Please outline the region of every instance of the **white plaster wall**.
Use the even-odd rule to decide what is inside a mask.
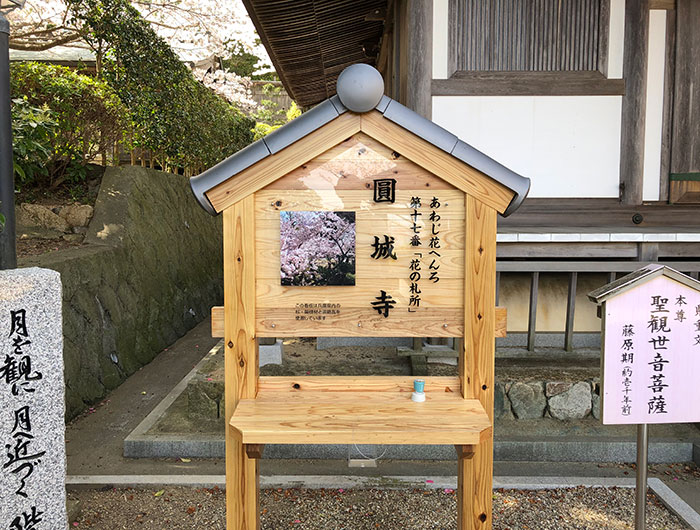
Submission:
[[[660,194],[661,147],[662,137],[665,59],[666,21],[667,12],[663,10],[650,10],[650,17],[646,105],[644,165],[643,172],[643,201],[654,201],[659,200]]]
[[[610,0],[610,7],[609,47],[608,52],[608,78],[619,79],[623,77],[624,28],[625,0]]]
[[[449,0],[433,0],[433,55],[432,53],[433,75],[433,79],[446,79],[448,76],[447,72],[448,68],[448,4]]]
[[[619,197],[619,185],[621,96],[458,96],[434,96],[433,101],[433,120],[467,142],[508,167],[532,180],[531,197],[573,197],[582,198]]]

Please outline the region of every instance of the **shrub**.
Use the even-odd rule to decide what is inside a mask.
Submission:
[[[20,156],[46,160],[42,169],[31,164],[26,167],[34,167],[30,174],[20,161],[19,175],[27,182],[41,176],[49,177],[51,183],[63,178],[73,181],[84,179],[87,164],[92,161],[102,152],[111,151],[116,142],[123,142],[130,129],[129,112],[109,85],[100,80],[74,72],[68,68],[32,62],[24,62],[11,65],[11,91],[15,102],[13,116],[20,120],[17,125],[20,138],[35,142],[34,147],[38,150],[34,156],[27,150]],[[38,123],[35,118],[41,117],[53,119],[57,124],[50,131],[45,127],[28,135],[26,124]],[[45,141],[50,138],[51,157],[45,159]],[[22,143],[15,139],[15,149],[23,149]],[[46,114],[41,115],[39,109]]]
[[[12,100],[13,161],[15,181],[19,186],[30,184],[40,177],[45,177],[49,175],[48,166],[53,156],[54,137],[58,128],[58,123],[55,119],[55,114],[45,105],[38,107],[33,106],[24,98],[17,98]]]
[[[136,129],[135,144],[155,153],[161,165],[175,167],[204,167],[213,165],[247,145],[252,139],[253,121],[198,82],[165,41],[154,32],[150,25],[127,0],[69,0],[68,4],[75,20],[83,25],[85,39],[104,56],[98,59],[102,76],[113,88],[130,111]]]

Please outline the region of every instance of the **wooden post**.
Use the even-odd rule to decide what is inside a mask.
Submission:
[[[478,398],[493,423],[495,354],[495,285],[496,263],[496,211],[468,195],[466,199],[465,267],[465,288],[464,305],[465,309],[464,346],[459,359],[459,372],[463,398]],[[474,448],[473,456],[461,455],[458,462],[458,530],[487,530],[492,528],[493,441],[492,436]]]
[[[623,73],[626,85],[625,94],[622,100],[620,176],[621,193],[620,198],[623,205],[642,205],[643,191],[644,140],[645,134],[646,100],[648,55],[649,19],[649,0],[636,0],[625,2],[625,19]]]
[[[432,119],[432,97],[431,93],[432,71],[433,4],[432,0],[408,0],[407,25],[402,29],[407,32],[408,48],[408,60],[406,105],[417,113],[430,120]]]
[[[225,407],[226,429],[226,519],[228,530],[256,530],[259,526],[258,491],[258,462],[247,455],[240,434],[230,426],[230,419],[240,399],[255,398],[258,378],[258,347],[255,335],[255,242],[254,219],[254,195],[250,195],[223,212],[224,262],[225,350]]]

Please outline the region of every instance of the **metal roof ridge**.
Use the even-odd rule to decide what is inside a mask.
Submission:
[[[528,194],[531,182],[529,178],[523,177],[462,140],[447,130],[394,100],[385,96],[377,106],[384,117],[432,144],[437,147],[502,184],[515,193],[511,202],[501,216],[506,217],[516,210]],[[381,105],[385,110],[380,110]]]
[[[319,129],[348,110],[337,95],[335,95],[259,140],[239,151],[213,167],[190,179],[191,188],[200,205],[210,214],[218,215],[205,194],[211,189],[265,158],[280,151],[311,133]],[[447,154],[454,157],[479,171],[513,191],[515,195],[502,215],[506,217],[518,208],[528,194],[530,187],[530,179],[522,176],[511,170],[460,139],[452,133],[387,96],[383,96],[373,109],[381,113],[383,117],[435,146]]]
[[[315,131],[347,110],[343,108],[339,110],[342,105],[339,101],[334,104],[332,98],[323,102],[286,124],[206,170],[199,175],[190,178],[190,186],[198,202],[211,215],[218,214],[205,194],[219,184],[225,181],[265,158],[280,151],[300,139]]]
[[[652,263],[638,270],[624,276],[589,293],[588,298],[593,302],[600,304],[626,291],[639,284],[663,275],[668,277],[690,288],[700,291],[700,281],[684,274],[666,265],[656,263]]]

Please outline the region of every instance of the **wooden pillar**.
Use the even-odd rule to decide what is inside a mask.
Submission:
[[[467,195],[466,200],[465,267],[465,326],[464,349],[460,354],[459,372],[463,398],[478,398],[493,423],[495,354],[495,287],[496,265],[496,211]],[[493,441],[492,434],[489,439],[474,447],[473,457],[464,452],[458,459],[458,530],[487,530],[492,528]]]
[[[248,457],[238,432],[230,426],[230,419],[240,399],[255,398],[257,389],[258,369],[258,347],[255,335],[255,242],[254,219],[254,196],[251,195],[223,211],[224,265],[225,357],[226,478],[226,512],[227,530],[255,530],[259,527],[258,470],[257,460]]]
[[[622,101],[620,177],[620,197],[623,205],[642,205],[643,191],[644,147],[647,87],[649,20],[649,0],[626,0],[625,5],[625,17],[623,74],[625,81],[625,94]]]
[[[432,102],[431,85],[432,81],[433,25],[433,0],[407,0],[407,26],[401,29],[407,32],[408,50],[407,94],[406,105],[417,113],[430,120],[432,119]]]

